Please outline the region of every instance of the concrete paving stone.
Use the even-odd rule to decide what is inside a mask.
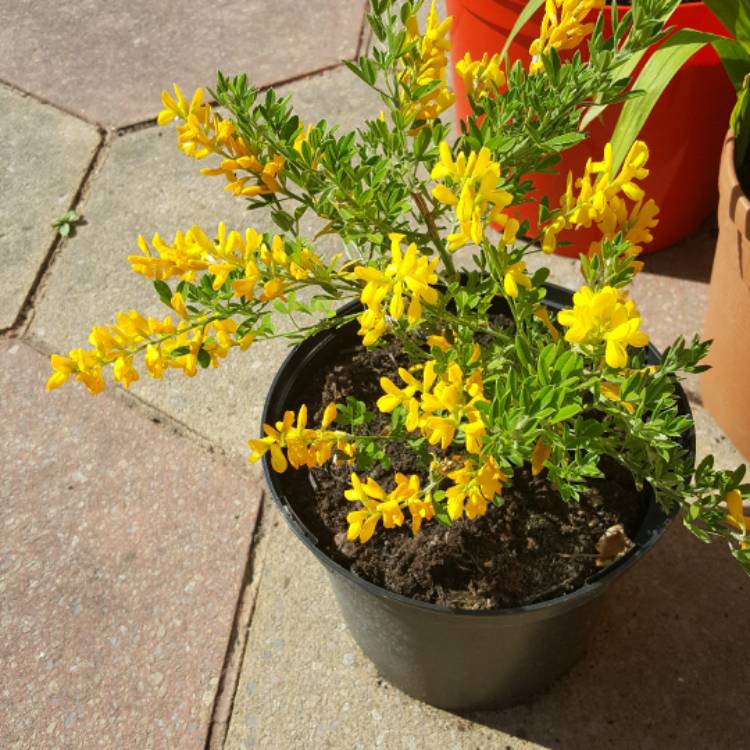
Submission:
[[[25,96],[0,85],[0,163],[4,164],[5,176],[0,189],[0,330],[14,323],[55,235],[51,224],[68,209],[99,143],[99,136],[95,128]]]
[[[95,401],[77,390],[46,395],[41,386],[48,368],[44,357],[18,340],[0,341],[0,442],[3,446],[3,481],[0,487],[0,652],[3,676],[0,686],[0,747],[7,748],[200,748],[204,745],[262,495],[246,473],[108,395]]]
[[[31,334],[52,350],[61,351],[83,344],[92,324],[111,321],[116,310],[135,308],[146,314],[165,315],[165,308],[158,302],[150,282],[130,271],[127,255],[137,253],[136,238],[139,232],[149,238],[156,231],[171,239],[176,231],[196,223],[211,231],[222,219],[231,227],[255,226],[261,229],[271,229],[267,214],[248,213],[244,204],[223,191],[223,179],[201,176],[195,163],[178,153],[172,128],[142,130],[116,139],[95,181],[84,211],[88,222],[64,248],[49,273],[33,317]],[[231,452],[246,455],[245,440],[258,434],[262,404],[274,373],[288,351],[285,340],[273,340],[227,358],[217,371],[200,372],[192,381],[175,372],[158,382],[145,379],[131,386],[134,393]],[[344,68],[284,87],[283,92],[291,95],[301,117],[308,121],[325,116],[349,130],[361,122],[361,117],[377,115],[380,101]],[[329,240],[319,244],[325,254],[342,249]],[[314,236],[310,228],[305,235]]]
[[[197,0],[184,0],[178,3],[156,3],[145,0],[103,4],[94,0],[69,0],[53,3],[38,0],[0,4],[0,78],[99,124],[120,126],[154,117],[160,109],[160,91],[176,82],[187,90],[214,84],[217,68],[228,74],[246,72],[257,86],[287,80],[353,57],[358,49],[365,0],[331,0],[309,4],[280,0],[271,7],[266,0],[219,0],[208,5]]]
[[[382,680],[348,634],[322,568],[276,516],[248,641],[226,745],[227,750],[306,750],[369,750],[380,747],[389,750],[473,750],[477,748],[592,748],[678,750],[688,747],[740,748],[746,745],[744,686],[750,677],[750,664],[737,654],[750,613],[750,581],[721,545],[703,545],[675,522],[653,551],[615,585],[596,635],[584,659],[569,674],[525,706],[460,715],[436,709],[409,698]],[[734,466],[742,460],[704,410],[697,406],[699,452],[714,451],[720,465]]]

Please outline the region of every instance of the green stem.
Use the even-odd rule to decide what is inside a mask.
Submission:
[[[412,196],[428,229],[428,233],[432,241],[435,248],[439,254],[451,280],[457,280],[457,273],[452,258],[442,242],[436,226],[422,193],[414,191]]]

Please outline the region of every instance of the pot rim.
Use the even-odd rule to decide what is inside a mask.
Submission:
[[[543,601],[517,607],[474,610],[447,607],[414,599],[388,590],[357,575],[330,558],[319,548],[317,538],[308,530],[299,518],[279,486],[279,475],[273,471],[268,454],[263,457],[264,476],[274,503],[293,532],[308,549],[321,561],[328,572],[341,576],[352,584],[363,587],[371,593],[395,604],[408,606],[438,614],[478,619],[516,617],[522,615],[547,613],[549,617],[560,611],[574,608],[599,595],[618,577],[628,569],[650,549],[673,521],[678,511],[676,505],[667,512],[651,497],[636,537],[648,536],[640,542],[634,540],[634,547],[620,559],[593,574],[583,585],[571,592]],[[288,390],[286,372],[299,356],[304,346],[310,346],[310,356],[330,337],[336,335],[337,329],[319,333],[293,348],[277,371],[269,388],[262,413],[262,423],[274,421],[270,414],[274,410],[278,391]],[[561,285],[545,282],[544,287],[558,297],[571,298],[573,293]],[[677,393],[683,412],[692,419],[692,412],[686,395],[678,381]],[[682,437],[695,462],[695,431],[692,427]],[[359,307],[359,301],[352,301],[339,308],[337,315]],[[650,357],[661,359],[661,353],[649,342],[647,350]],[[552,307],[563,307],[562,303],[546,298],[545,302]],[[649,519],[654,512],[658,518]],[[651,527],[646,526],[650,519]]]
[[[746,237],[750,236],[750,199],[743,190],[736,171],[735,160],[735,148],[736,138],[731,128],[728,129],[724,144],[721,159],[720,186],[724,178],[728,179],[728,186],[732,199],[729,204],[730,217],[736,226]]]

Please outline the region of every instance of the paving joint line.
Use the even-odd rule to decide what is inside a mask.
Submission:
[[[252,540],[249,550],[241,588],[238,596],[234,619],[228,642],[219,684],[216,692],[204,750],[221,750],[225,745],[230,725],[251,628],[252,619],[255,612],[264,564],[271,533],[274,527],[274,515],[268,493],[262,490],[262,496]]]
[[[46,253],[39,266],[14,322],[9,326],[0,330],[0,335],[14,338],[26,333],[32,318],[34,307],[45,277],[52,266],[57,255],[57,251],[65,238],[58,231],[52,240]],[[98,167],[105,152],[108,140],[106,131],[99,129],[99,141],[78,186],[68,206],[68,210],[77,211],[85,197],[87,187],[91,177]]]
[[[52,108],[62,113],[72,117],[93,127],[97,128],[100,132],[105,129],[104,125],[94,120],[88,118],[75,111],[64,106],[56,103],[38,94],[28,91],[13,83],[3,78],[0,78],[0,84],[6,87],[10,90],[24,97],[28,97],[41,104]]]
[[[340,61],[309,71],[304,72],[293,76],[268,83],[258,87],[258,92],[263,92],[276,87],[280,87],[308,79],[327,72],[343,67],[344,63]],[[157,117],[152,117],[124,125],[111,127],[109,130],[115,133],[119,137],[127,135],[157,126]],[[206,102],[212,106],[217,106],[218,103],[214,100],[209,100]],[[346,58],[347,61],[353,61],[357,59],[356,54],[354,58]],[[362,43],[361,37],[358,44]]]
[[[232,468],[250,479],[260,481],[261,475],[259,471],[248,467],[246,462],[237,454],[228,451],[220,445],[215,443],[207,436],[199,432],[177,418],[153,405],[132,391],[125,391],[122,387],[112,386],[105,391],[103,398],[113,398],[125,406],[138,412],[140,416],[162,426],[165,429],[196,444],[208,454],[219,457],[226,461]],[[0,335],[0,338],[12,339],[27,346],[37,353],[48,358],[54,351],[33,335],[15,336]]]

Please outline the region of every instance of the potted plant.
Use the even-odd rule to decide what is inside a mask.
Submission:
[[[171,314],[160,320],[131,311],[90,332],[90,347],[51,357],[50,390],[74,377],[95,394],[103,390],[105,368],[126,387],[144,372],[157,379],[175,369],[190,377],[265,339],[283,334],[299,344],[282,367],[267,399],[263,434],[249,441],[252,461],[263,460],[275,502],[294,531],[326,566],[350,630],[384,675],[406,691],[434,704],[454,709],[515,703],[564,672],[580,655],[607,586],[653,544],[680,507],[686,524],[703,540],[723,537],[740,563],[750,569],[742,471],[717,471],[709,458],[694,468],[692,424],[679,373],[700,371],[706,344],[679,340],[661,356],[651,348],[627,286],[642,265],[637,254],[650,239],[658,210],[639,185],[648,174],[648,147],[636,141],[620,169],[613,170],[610,147],[569,184],[557,208],[541,203],[537,244],[515,241],[529,229],[510,213],[534,188],[529,178],[582,138],[577,121],[594,96],[617,100],[628,86],[617,71],[624,60],[662,39],[664,28],[648,13],[635,14],[607,36],[601,23],[590,31],[590,59],[563,61],[553,48],[530,70],[477,60],[468,73],[474,110],[464,133],[452,145],[440,116],[454,101],[447,82],[450,19],[439,20],[433,4],[425,30],[416,21],[420,2],[373,1],[369,20],[377,43],[373,53],[348,66],[383,97],[384,112],[352,133],[340,133],[324,121],[305,125],[272,90],[262,95],[242,77],[219,76],[213,95],[228,116],[220,115],[198,90],[191,99],[164,92],[160,125],[177,119],[178,146],[189,158],[212,160],[202,173],[226,178],[227,190],[270,213],[281,234],[229,231],[221,224],[214,238],[195,225],[171,241],[139,239],[140,252],[129,259],[134,270],[150,280]],[[581,258],[582,286],[574,295],[547,283],[548,270],[528,271],[529,254],[554,251],[561,231],[595,225],[600,235]],[[325,260],[316,253],[314,239],[300,237],[300,220],[309,212],[320,218],[320,233],[339,235],[343,253]],[[309,319],[286,334],[275,330],[270,310]],[[457,271],[455,250],[472,249],[473,267]],[[658,19],[669,0],[644,4]]]
[[[712,272],[704,333],[714,341],[708,359],[711,369],[704,373],[701,380],[701,390],[705,405],[737,446],[746,456],[750,456],[750,399],[745,382],[743,365],[750,350],[750,203],[748,197],[750,186],[750,78],[746,76],[739,92],[722,152],[719,177],[718,237]],[[739,20],[738,9],[727,8],[735,14],[726,21],[735,31],[744,54],[745,69],[750,69],[750,32]]]
[[[646,252],[671,246],[696,231],[711,213],[715,205],[710,197],[716,195],[717,166],[727,118],[732,106],[734,92],[715,50],[708,46],[696,50],[683,62],[643,126],[640,137],[649,144],[651,173],[644,183],[644,188],[660,207],[660,230]],[[505,52],[514,60],[530,61],[537,28],[545,14],[559,14],[563,17],[579,16],[581,21],[591,22],[605,6],[605,0],[530,0],[447,0],[448,12],[453,15],[452,44],[453,62],[460,65],[465,53],[474,58]],[[606,143],[612,141],[619,114],[614,107],[600,114],[588,127],[588,139],[565,154],[556,170],[535,176],[537,198],[564,192],[567,173],[579,174],[589,158],[597,158]],[[689,29],[716,35],[727,33],[707,3],[674,1],[668,10],[672,31]],[[455,77],[457,115],[463,120],[470,112],[471,107],[460,75]],[[523,204],[517,208],[519,217],[535,223],[534,204]],[[628,2],[617,2],[617,12],[622,19],[632,8]],[[524,10],[539,9],[519,27],[515,23]],[[587,245],[593,238],[593,232],[578,231],[577,240]],[[559,249],[562,254],[576,255],[576,245]],[[564,55],[567,43],[558,36],[559,51]],[[639,71],[652,54],[651,49],[636,67]],[[703,104],[695,108],[697,95]],[[603,19],[609,23],[609,12]]]

